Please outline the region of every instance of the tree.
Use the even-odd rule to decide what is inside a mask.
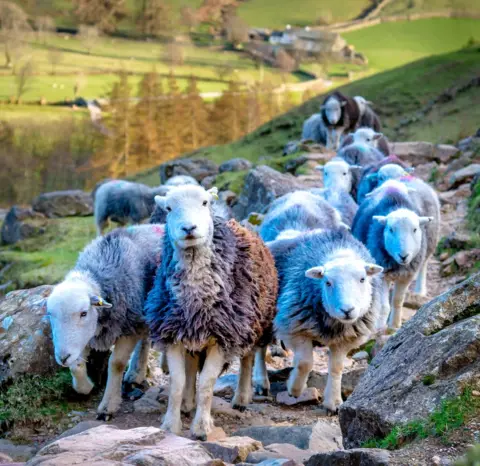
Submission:
[[[97,27],[101,31],[109,33],[115,31],[117,24],[126,17],[125,0],[74,0],[74,4],[76,7],[75,14],[79,21],[81,23]]]
[[[55,31],[56,29],[55,21],[49,16],[40,16],[35,19],[35,23],[37,34],[38,41],[42,41],[45,45],[47,36],[51,33]]]
[[[190,32],[194,29],[198,22],[197,16],[195,10],[191,7],[187,6],[183,6],[181,9],[181,23],[188,28]]]
[[[185,58],[185,53],[184,48],[182,44],[176,41],[170,41],[165,47],[163,57],[164,61],[170,64],[170,66],[180,66],[184,64]]]
[[[31,32],[31,28],[28,22],[28,16],[19,6],[11,2],[5,1],[0,1],[0,42],[4,44],[5,62],[6,68],[14,67],[15,63],[21,57],[24,46],[23,40],[25,39],[25,34]]]
[[[28,89],[28,85],[31,81],[33,77],[34,71],[34,65],[33,60],[29,58],[18,66],[17,72],[15,76],[16,90],[16,99],[18,104],[22,96]]]
[[[100,33],[98,28],[94,26],[81,25],[79,26],[78,35],[80,40],[83,44],[89,55],[96,44],[97,44],[100,37]]]
[[[47,57],[49,62],[51,66],[51,75],[55,75],[56,71],[56,67],[62,62],[64,57],[62,51],[58,49],[54,48],[50,48],[48,51]]]
[[[225,25],[226,35],[228,41],[231,42],[234,48],[240,48],[243,43],[248,41],[249,37],[248,33],[249,29],[248,25],[240,18],[234,15],[232,15],[227,18]]]
[[[170,4],[169,4],[163,0],[143,0],[142,6],[137,21],[141,31],[145,35],[160,37],[171,37],[175,28],[174,27],[173,15]]]
[[[186,96],[185,102],[186,110],[185,133],[182,138],[183,146],[182,151],[190,151],[208,145],[210,140],[211,125],[209,120],[210,118],[209,112],[206,104],[199,92],[196,79],[193,75],[189,81],[188,87],[185,92]]]

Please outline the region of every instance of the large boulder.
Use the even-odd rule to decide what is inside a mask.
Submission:
[[[93,199],[91,194],[80,190],[68,190],[64,191],[59,191],[41,194],[32,202],[32,206],[35,211],[43,214],[50,218],[77,216],[88,216],[93,214]]]
[[[171,434],[154,427],[139,427],[127,430],[121,430],[112,425],[101,425],[78,434],[59,439],[41,449],[34,458],[27,462],[27,466],[52,466],[82,464],[103,466],[112,465],[152,465],[175,466],[199,466],[208,464],[212,459],[211,455],[197,442]]]
[[[422,142],[395,142],[389,144],[390,149],[390,153],[394,154],[404,161],[415,165],[424,164],[431,162],[435,162],[443,164],[448,163],[458,155],[459,150],[456,146],[441,144],[437,145],[427,142]]]
[[[305,462],[305,466],[388,466],[390,463],[390,454],[388,451],[379,449],[360,449],[341,450],[331,453],[320,453],[312,456],[309,460]]]
[[[178,159],[170,161],[160,165],[160,176],[161,184],[163,184],[170,178],[177,175],[186,175],[191,176],[200,182],[208,176],[214,175],[218,174],[219,170],[218,166],[210,160],[205,158],[191,159],[185,158],[187,159]]]
[[[474,177],[480,174],[480,163],[474,163],[476,164],[471,164],[454,172],[450,177],[448,181],[448,189],[452,189],[458,186],[463,183],[469,182],[474,179]]]
[[[249,160],[241,158],[233,158],[221,164],[219,168],[219,173],[228,172],[234,172],[239,171],[248,170],[252,168],[252,164]]]
[[[395,425],[426,417],[447,398],[458,396],[468,384],[480,389],[480,273],[427,303],[393,336],[389,339],[381,352],[375,357],[353,393],[340,409],[339,416],[345,448],[357,447],[370,438],[386,436]]]
[[[246,178],[243,190],[233,208],[234,215],[237,219],[242,220],[251,212],[265,213],[269,206],[276,198],[293,191],[310,188],[315,186],[315,182],[302,182],[290,174],[283,174],[267,166],[259,166],[249,172]]]
[[[39,235],[44,233],[46,220],[42,214],[35,212],[30,208],[25,208],[14,206],[7,213],[4,220],[1,231],[1,242],[4,244],[14,244],[21,240]]]

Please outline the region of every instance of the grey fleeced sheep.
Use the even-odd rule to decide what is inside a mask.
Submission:
[[[340,213],[343,223],[350,227],[352,226],[354,218],[358,209],[358,206],[351,195],[347,192],[342,190],[327,188],[311,188],[310,192],[323,198],[334,208]]]
[[[316,170],[323,173],[323,184],[325,188],[339,191],[343,191],[350,194],[355,198],[358,184],[363,172],[363,167],[359,165],[351,165],[343,159],[338,157],[334,157],[324,165],[317,165]]]
[[[162,186],[155,188],[151,188],[143,184],[120,180],[113,180],[102,184],[96,189],[94,196],[94,209],[95,221],[98,235],[102,235],[109,219],[122,225],[130,223],[137,224],[150,217],[154,209],[155,204],[154,199],[155,195],[164,194],[169,189]]]
[[[192,185],[199,185],[198,181],[194,178],[192,176],[186,175],[177,175],[170,178],[165,182],[165,186],[173,186]]]
[[[375,148],[361,143],[353,143],[343,147],[337,152],[337,157],[342,159],[346,161],[349,165],[359,165],[363,167],[374,163],[378,163],[385,158],[384,154]]]
[[[437,195],[425,182],[407,175],[399,181],[389,180],[376,189],[360,206],[354,221],[352,231],[355,236],[366,245],[378,264],[384,268],[382,293],[382,310],[378,324],[378,328],[384,328],[390,313],[390,318],[388,323],[391,328],[400,328],[402,321],[402,309],[407,289],[417,275],[415,292],[421,295],[426,295],[426,276],[428,261],[435,250],[438,240],[440,221],[440,209]],[[394,284],[391,310],[389,292],[391,284]]]
[[[361,127],[354,132],[345,137],[342,142],[341,147],[344,147],[351,144],[358,143],[366,145],[373,147],[381,152],[386,156],[390,155],[390,149],[389,145],[388,140],[382,133],[377,132],[371,128],[367,127]]]
[[[59,364],[70,368],[73,378],[73,384],[76,391],[87,395],[94,387],[87,375],[85,361],[90,349],[105,351],[115,344],[109,363],[108,378],[103,399],[97,410],[98,418],[107,419],[120,407],[123,371],[133,351],[128,371],[124,378],[126,385],[141,384],[145,379],[149,347],[148,328],[144,321],[143,306],[147,293],[151,287],[161,254],[161,241],[164,231],[163,225],[144,225],[115,230],[91,242],[80,255],[75,266],[62,282],[56,286],[46,301],[47,311],[51,323],[56,360]]]
[[[213,215],[212,202],[217,189],[206,190],[196,186],[185,186],[171,190],[165,197],[154,198],[160,207],[168,212],[165,235],[162,246],[162,260],[156,276],[154,286],[148,297],[145,308],[152,336],[165,349],[170,373],[170,388],[167,412],[162,425],[163,429],[177,433],[182,429],[180,411],[189,412],[195,407],[196,377],[201,358],[203,362],[199,378],[196,414],[191,427],[193,437],[204,439],[213,427],[211,412],[213,387],[225,364],[238,355],[241,359],[239,381],[232,403],[234,408],[244,410],[251,399],[252,370],[254,349],[258,347],[256,359],[262,363],[255,375],[255,382],[268,392],[269,385],[264,358],[265,348],[272,338],[272,328],[277,292],[277,274],[271,254],[256,234],[242,227],[234,220],[226,221]]]
[[[329,347],[329,373],[324,395],[324,406],[331,411],[336,411],[342,402],[341,393],[341,380],[345,357],[349,351],[362,345],[374,330],[380,305],[380,273],[383,269],[376,265],[368,250],[345,229],[339,229],[305,235],[291,240],[288,248],[275,248],[273,252],[280,279],[279,297],[277,306],[278,312],[274,322],[276,333],[294,352],[294,368],[290,375],[287,385],[290,396],[298,397],[304,389],[313,364],[313,346],[318,343]]]
[[[304,121],[302,129],[302,140],[309,140],[314,141],[323,145],[327,145],[327,129],[324,124],[322,114],[321,113],[317,114],[314,114]]]

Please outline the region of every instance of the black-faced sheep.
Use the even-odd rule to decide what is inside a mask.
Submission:
[[[194,186],[184,186],[170,190],[166,197],[156,197],[156,202],[168,212],[165,235],[162,248],[162,260],[156,276],[154,286],[148,297],[145,308],[153,339],[165,348],[170,372],[169,405],[161,428],[177,433],[181,431],[181,409],[189,413],[195,406],[196,377],[200,356],[204,361],[200,374],[196,413],[191,428],[193,436],[204,440],[213,427],[211,408],[214,384],[226,362],[238,355],[241,359],[239,382],[232,403],[234,408],[243,410],[250,401],[254,348],[266,346],[270,342],[277,292],[277,274],[271,254],[256,234],[242,227],[234,220],[227,221],[214,217],[211,205],[216,189],[207,190]],[[269,384],[265,366],[261,383]]]
[[[380,123],[377,117],[371,119],[371,113],[375,115],[372,110],[368,107],[368,103],[363,97],[357,96],[353,98],[346,96],[339,91],[335,91],[326,98],[321,107],[322,120],[327,131],[327,147],[336,150],[339,146],[342,136],[354,131],[360,126],[370,126],[376,131],[381,131]]]
[[[384,268],[382,293],[382,310],[378,324],[378,328],[384,328],[389,314],[390,318],[388,323],[391,328],[400,328],[402,321],[402,309],[406,291],[411,283],[417,275],[416,293],[426,295],[426,274],[428,261],[435,250],[438,240],[440,221],[440,209],[437,195],[426,183],[412,177],[404,177],[403,181],[389,180],[376,189],[359,207],[352,229],[353,234],[366,245],[378,264]],[[390,284],[394,284],[391,310],[389,292]]]
[[[169,189],[162,186],[155,188],[151,188],[143,184],[120,180],[113,180],[100,185],[96,190],[94,197],[94,209],[95,221],[98,235],[102,235],[103,231],[106,226],[109,219],[122,225],[130,223],[137,224],[150,217],[154,209],[155,204],[154,199],[155,195],[164,194]]]
[[[274,323],[276,333],[294,352],[294,367],[287,384],[288,391],[291,396],[298,397],[304,389],[313,364],[313,345],[323,344],[329,347],[329,369],[323,404],[329,411],[336,411],[342,402],[341,393],[341,380],[345,357],[349,351],[360,346],[367,340],[374,329],[380,305],[380,279],[378,274],[383,270],[377,266],[366,248],[345,229],[308,234],[290,241],[296,243],[285,249],[279,248],[274,249],[274,256],[280,279],[278,310]]]
[[[390,149],[389,145],[388,140],[382,133],[377,132],[371,128],[367,127],[360,127],[355,132],[348,135],[344,138],[340,147],[344,147],[351,144],[362,144],[367,145],[373,147],[381,152],[386,156],[390,155]]]
[[[62,282],[55,287],[46,302],[47,312],[51,323],[56,360],[59,364],[71,369],[74,387],[80,393],[89,393],[93,387],[86,372],[85,359],[90,349],[106,351],[115,346],[109,361],[108,378],[104,396],[97,410],[98,418],[107,419],[120,407],[123,371],[132,353],[137,346],[124,379],[126,384],[141,384],[145,380],[149,346],[148,337],[148,328],[144,320],[143,307],[147,293],[151,287],[160,257],[164,227],[159,225],[144,225],[115,230],[103,237],[99,237],[87,246],[80,255],[75,266]]]

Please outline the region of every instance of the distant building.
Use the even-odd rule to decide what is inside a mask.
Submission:
[[[317,53],[321,52],[330,53],[340,53],[347,44],[347,43],[338,33],[306,27],[307,28],[287,28],[283,31],[273,31],[269,39],[270,44],[275,45],[282,45],[294,51],[301,51],[309,53]]]

